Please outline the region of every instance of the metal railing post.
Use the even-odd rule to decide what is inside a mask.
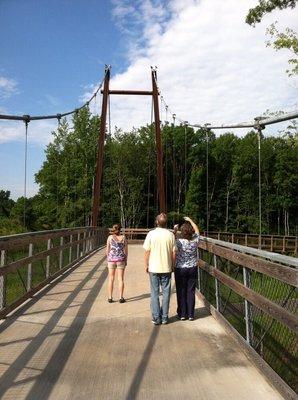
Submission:
[[[6,307],[6,276],[2,275],[1,277],[0,275],[0,310]],[[0,268],[5,265],[6,256],[6,252],[5,250],[1,250],[0,263]]]
[[[198,266],[198,288],[199,292],[201,292],[202,286],[201,270]],[[202,259],[202,251],[198,249],[198,258],[201,259]]]
[[[246,340],[248,344],[252,346],[253,340],[253,330],[252,311],[252,307],[250,303],[245,299],[244,301],[245,305],[245,316],[246,336]],[[250,288],[251,284],[251,279],[250,270],[245,267],[243,267],[243,275],[244,285],[249,288]]]
[[[215,278],[215,288],[216,306],[216,310],[220,312],[221,307],[220,290],[220,284],[217,278]],[[218,269],[218,263],[217,256],[215,255],[213,255],[214,263],[214,268]]]
[[[77,253],[76,258],[78,259],[80,255],[80,243],[78,243],[77,246]],[[78,233],[77,235],[77,239],[79,242],[80,238],[80,233]]]
[[[31,290],[32,286],[32,263],[29,263],[27,269],[27,291],[29,292]],[[31,257],[33,254],[33,243],[30,243],[29,246],[28,256]]]
[[[86,231],[84,231],[83,238],[83,251],[82,255],[85,255],[87,251],[87,238]]]
[[[59,269],[62,269],[63,265],[63,249],[61,249],[59,253]],[[62,237],[64,236],[60,237],[60,246],[62,247],[64,243],[64,238]]]
[[[282,252],[285,253],[286,249],[286,238],[284,235],[283,239],[282,248]]]
[[[91,251],[92,246],[91,245],[91,232],[90,229],[88,233],[87,246],[87,253],[90,253]]]
[[[69,265],[72,261],[72,245],[70,245],[69,250]],[[72,243],[73,239],[73,235],[70,235],[70,244]]]
[[[46,258],[46,277],[47,279],[50,275],[50,256],[49,254]],[[50,250],[51,248],[51,239],[49,238],[47,242],[47,250]]]

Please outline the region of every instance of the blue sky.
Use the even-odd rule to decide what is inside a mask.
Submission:
[[[121,72],[126,67],[125,44],[121,40],[121,33],[112,21],[111,6],[110,1],[84,0],[0,0],[0,45],[1,49],[0,68],[0,75],[14,83],[15,87],[3,91],[0,97],[0,109],[2,113],[41,115],[66,111],[80,105],[79,99],[87,85],[97,82],[101,79],[105,63],[111,63],[115,71]],[[14,197],[21,194],[23,189],[23,140],[19,138],[0,144],[0,187],[13,193]],[[39,168],[44,158],[43,147],[38,143],[30,143],[30,135],[31,123],[29,127],[29,162],[28,179],[29,193],[34,192],[34,174]],[[9,122],[10,129],[23,123]]]
[[[50,113],[60,109],[76,106],[83,86],[99,80],[106,62],[112,63],[115,71],[125,67],[125,61],[121,47],[121,34],[112,22],[110,1],[85,0],[0,0],[0,25],[1,55],[0,70],[2,75],[7,75],[18,82],[19,95],[6,100],[4,106],[9,110],[32,113]]]
[[[160,89],[171,110],[184,120],[194,123],[232,123],[250,120],[267,111],[294,111],[297,107],[297,80],[286,75],[287,61],[291,56],[287,51],[277,52],[266,46],[266,28],[277,19],[281,30],[287,26],[297,30],[298,9],[274,12],[263,19],[262,23],[253,28],[244,23],[245,16],[249,8],[257,5],[257,0],[224,0],[74,0],[0,0],[0,113],[33,115],[57,113],[75,108],[90,96],[102,77],[105,64],[112,64],[112,79],[111,84],[112,88],[150,89],[150,65],[157,65]],[[0,189],[10,190],[14,199],[22,194],[24,175],[23,169],[24,129],[23,122],[0,122]],[[112,125],[128,129],[148,123],[150,119],[150,99],[115,97],[111,98]],[[36,193],[38,188],[34,181],[34,175],[43,163],[45,146],[51,139],[50,131],[56,127],[56,120],[29,123],[28,195]],[[280,126],[267,131],[274,135]],[[161,110],[164,119],[166,110]],[[101,105],[98,99],[97,110]]]

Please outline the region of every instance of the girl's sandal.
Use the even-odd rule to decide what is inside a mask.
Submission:
[[[113,302],[113,299],[112,298],[108,298],[108,302],[111,303]]]

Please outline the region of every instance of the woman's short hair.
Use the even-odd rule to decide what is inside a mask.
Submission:
[[[114,224],[112,227],[112,233],[115,234],[120,234],[121,229],[121,225],[117,223],[118,224]]]
[[[192,239],[192,237],[194,233],[194,231],[190,223],[188,222],[186,222],[182,224],[180,228],[181,234],[183,239],[188,239],[188,240]]]

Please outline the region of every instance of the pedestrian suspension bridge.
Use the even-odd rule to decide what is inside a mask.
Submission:
[[[152,91],[137,91],[109,90],[110,68],[107,66],[102,84],[83,107],[87,106],[99,93],[103,94],[97,163],[94,184],[91,226],[20,234],[0,237],[0,391],[0,399],[207,399],[297,399],[297,336],[298,322],[297,311],[298,259],[290,255],[297,254],[297,237],[228,234],[220,232],[205,232],[199,243],[199,273],[195,321],[181,321],[176,319],[175,285],[173,281],[169,325],[154,326],[151,322],[149,281],[143,265],[143,252],[141,244],[148,230],[128,228],[124,231],[129,240],[129,255],[125,278],[125,304],[107,302],[107,276],[105,245],[109,230],[98,226],[100,206],[100,192],[104,159],[105,128],[109,95],[147,95],[153,98],[157,155],[159,210],[166,212],[163,167],[162,140],[159,119],[159,91],[156,79],[156,71],[152,69]],[[298,112],[269,119],[257,119],[252,123],[234,125],[230,128],[253,127],[259,134],[268,125],[298,117]],[[29,123],[39,119],[59,119],[78,111],[74,110],[67,113],[45,116],[22,116],[0,115],[0,119],[24,121],[26,142]],[[206,132],[226,127],[205,125]],[[117,301],[117,290],[113,296]]]

